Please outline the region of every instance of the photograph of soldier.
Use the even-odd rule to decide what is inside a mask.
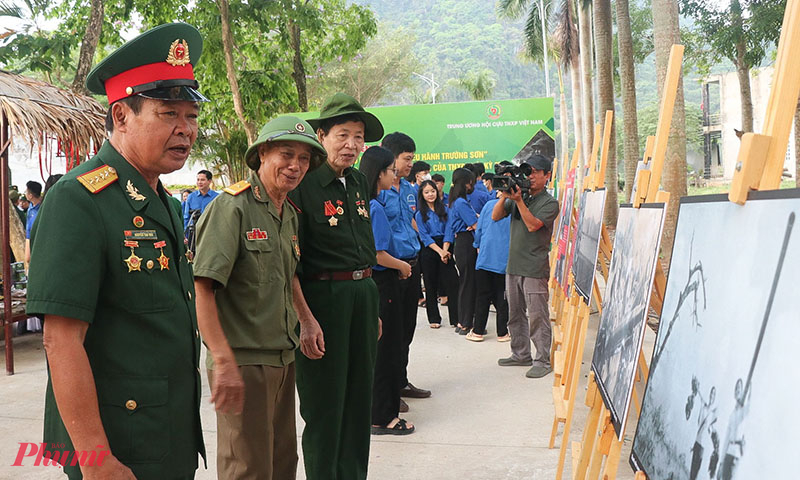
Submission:
[[[653,480],[681,478],[744,480],[756,478],[788,478],[800,468],[795,435],[800,426],[800,415],[795,407],[800,389],[789,366],[800,360],[795,292],[800,278],[800,232],[796,220],[800,212],[800,191],[784,190],[777,192],[752,192],[744,207],[729,201],[727,195],[682,198],[662,314],[632,450],[631,463]],[[716,433],[702,432],[702,418],[707,415],[706,423]]]
[[[160,479],[193,479],[200,455],[205,456],[199,411],[201,380],[199,371],[200,341],[195,310],[193,275],[185,253],[181,219],[172,208],[159,176],[182,168],[198,135],[199,103],[208,100],[198,92],[192,66],[201,57],[203,42],[198,30],[188,24],[165,24],[143,33],[109,55],[88,74],[87,89],[107,96],[109,105],[105,128],[111,135],[93,158],[70,171],[48,191],[32,231],[27,313],[44,317],[44,342],[49,368],[45,404],[43,441],[55,456],[54,446],[64,444],[63,451],[102,455],[103,462],[82,466],[71,462],[62,468],[69,478]]]
[[[600,391],[609,410],[617,433],[621,438],[627,416],[637,363],[649,307],[650,295],[658,257],[664,214],[663,204],[653,204],[635,208],[629,205],[620,207],[619,216],[607,286],[591,365]]]

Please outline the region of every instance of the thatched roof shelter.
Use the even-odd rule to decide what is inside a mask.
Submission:
[[[42,141],[43,134],[56,137],[63,142],[72,141],[78,158],[87,154],[92,143],[98,148],[105,138],[105,130],[104,126],[105,110],[103,106],[91,97],[81,95],[56,87],[45,82],[0,70],[0,112],[4,113],[9,123],[12,137],[23,138],[33,146]]]

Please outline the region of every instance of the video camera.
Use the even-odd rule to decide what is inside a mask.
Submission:
[[[507,192],[511,190],[512,185],[516,186],[523,192],[527,192],[531,185],[528,177],[532,172],[532,167],[525,162],[518,166],[514,165],[497,165],[495,168],[495,175],[492,180],[492,189]]]

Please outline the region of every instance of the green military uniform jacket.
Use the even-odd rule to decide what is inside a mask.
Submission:
[[[511,214],[509,252],[506,274],[517,275],[532,278],[549,278],[549,254],[554,222],[558,215],[559,209],[558,201],[545,190],[542,191],[533,196],[525,195],[524,202],[533,216],[543,222],[544,226],[533,232],[529,232],[517,209],[517,205],[509,199],[505,200],[504,207],[506,212]]]
[[[96,385],[100,415],[113,454],[140,479],[166,479],[193,474],[197,467],[197,452],[205,456],[199,412],[201,382],[198,368],[200,347],[194,302],[193,275],[185,253],[181,222],[167,202],[167,195],[160,183],[156,193],[133,167],[106,141],[95,157],[65,175],[49,192],[32,232],[27,311],[33,315],[55,315],[73,318],[90,323],[84,343]],[[57,408],[51,384],[48,380],[45,403],[44,442],[64,445],[63,450],[74,450]],[[71,478],[80,478],[78,467],[64,468]]]
[[[241,182],[230,187],[209,204],[198,223],[194,276],[212,278],[219,286],[215,294],[219,320],[238,365],[266,365],[280,367],[288,365],[294,361],[294,351],[299,344],[296,328],[298,321],[293,305],[292,282],[300,255],[297,212],[289,202],[284,202],[281,215],[256,174],[252,174],[247,182]],[[213,370],[213,358],[207,355],[207,367]]]
[[[343,173],[345,187],[327,162],[316,169],[307,173],[299,186],[288,195],[300,210],[300,248],[303,254],[298,271],[301,279],[324,272],[337,272],[358,270],[373,266],[377,263],[374,239],[369,216],[369,195],[366,177],[359,171],[349,166]]]

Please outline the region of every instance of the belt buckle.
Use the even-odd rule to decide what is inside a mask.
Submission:
[[[364,270],[357,270],[352,272],[352,276],[353,280],[359,280],[363,279],[364,275]]]

